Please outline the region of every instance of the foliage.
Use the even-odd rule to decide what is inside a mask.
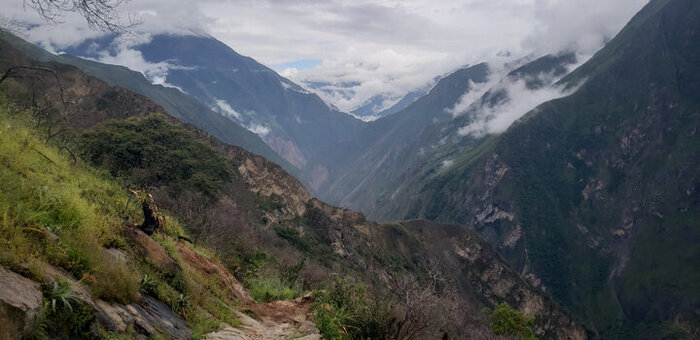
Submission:
[[[48,312],[47,313],[47,319],[72,334],[81,334],[86,331],[88,327],[95,318],[95,313],[93,309],[74,296],[72,283],[64,280],[55,280],[52,285],[44,287],[44,296],[47,301]]]
[[[291,285],[284,283],[280,277],[269,275],[255,278],[245,283],[249,293],[254,300],[260,302],[268,302],[280,300],[291,300],[301,296],[302,292],[301,288],[298,284]]]
[[[316,325],[323,336],[328,339],[385,339],[390,332],[391,323],[389,316],[390,308],[383,300],[374,298],[369,293],[364,285],[350,283],[347,279],[336,276],[333,281],[332,286],[329,290],[316,292],[315,297],[316,303],[312,308],[315,318]]]
[[[491,324],[493,332],[498,335],[509,335],[518,337],[524,339],[533,340],[537,339],[533,330],[534,318],[530,318],[526,317],[521,313],[513,309],[506,303],[500,303],[491,313]]]
[[[153,114],[146,117],[106,122],[84,133],[80,139],[85,157],[94,165],[107,169],[115,176],[125,178],[130,184],[140,188],[167,186],[175,194],[189,190],[201,192],[210,197],[216,197],[229,181],[234,171],[225,159],[212,147],[195,139],[194,135],[180,126],[170,122],[164,115]]]
[[[112,263],[107,262],[99,265],[96,271],[97,280],[91,286],[94,294],[101,299],[108,301],[116,301],[124,304],[128,304],[137,300],[140,283],[136,274],[125,264],[120,262]]]
[[[56,312],[60,309],[72,310],[71,301],[75,300],[72,289],[72,285],[71,282],[63,280],[55,280],[49,289],[45,289],[45,296],[49,301],[50,306],[52,312]]]
[[[274,228],[275,232],[282,238],[288,241],[303,251],[309,251],[311,247],[309,241],[303,238],[298,230],[292,227],[284,227],[277,224]]]

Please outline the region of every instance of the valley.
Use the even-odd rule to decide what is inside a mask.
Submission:
[[[318,95],[205,33],[156,34],[134,44],[112,34],[88,39],[55,55],[5,30],[0,31],[0,71],[8,70],[0,84],[0,282],[0,315],[0,338],[347,339],[690,339],[700,337],[700,215],[700,35],[700,3],[694,0],[651,0],[592,56],[572,50],[512,57],[506,52],[435,78],[431,86],[392,99],[378,93],[349,114],[340,111]],[[121,56],[125,45],[145,63],[166,70],[156,75],[98,61]]]

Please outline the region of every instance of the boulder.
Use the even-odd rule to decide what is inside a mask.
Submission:
[[[176,261],[172,259],[162,247],[157,242],[140,230],[136,228],[128,226],[124,226],[124,234],[129,241],[137,255],[146,259],[146,261],[154,265],[157,269],[163,273],[174,276],[180,272],[180,268]]]
[[[0,266],[0,339],[7,339],[20,338],[29,334],[35,319],[42,307],[42,294],[39,288],[40,284],[21,276]]]
[[[111,303],[100,300],[96,301],[97,319],[107,330],[122,333],[126,331],[129,325],[135,325],[134,329],[148,336],[152,336],[162,332],[174,339],[187,339],[191,338],[192,334],[191,330],[187,327],[185,320],[176,314],[164,303],[150,296],[146,296],[139,302],[126,305],[115,303]]]

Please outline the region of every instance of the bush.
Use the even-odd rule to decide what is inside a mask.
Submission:
[[[507,303],[502,303],[495,308],[491,313],[491,324],[493,332],[498,335],[510,335],[530,340],[537,339],[532,328],[534,323],[534,318],[530,318],[526,317],[521,313],[513,309]]]
[[[258,302],[268,302],[280,300],[291,300],[301,296],[302,292],[300,287],[297,285],[288,285],[282,282],[281,278],[275,277],[271,277],[260,277],[247,282],[247,288],[252,298]]]
[[[316,325],[323,336],[328,339],[385,339],[390,332],[391,322],[389,315],[391,308],[385,301],[371,296],[363,285],[350,283],[347,279],[334,277],[333,285],[328,291],[315,293],[316,303],[312,308],[315,316]]]
[[[65,332],[76,335],[81,335],[85,333],[95,318],[95,313],[93,309],[81,301],[75,298],[73,291],[73,284],[67,281],[57,280],[51,285],[44,287],[44,296],[47,301],[47,320],[52,323],[53,328],[61,329]]]
[[[197,141],[194,135],[185,129],[169,121],[164,115],[153,114],[146,117],[106,122],[84,133],[80,139],[84,155],[92,164],[109,170],[113,175],[127,179],[131,184],[139,188],[166,186],[175,194],[185,191],[198,191],[209,197],[217,197],[221,189],[229,182],[234,170],[222,156],[210,145]]]
[[[128,304],[135,301],[138,297],[138,293],[140,285],[139,279],[134,272],[130,270],[126,264],[122,263],[110,263],[99,266],[96,276],[96,281],[90,286],[93,293],[98,297],[107,301],[116,301],[124,304]]]

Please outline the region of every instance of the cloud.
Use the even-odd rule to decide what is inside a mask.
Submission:
[[[216,103],[216,107],[212,108],[216,111],[229,117],[230,118],[234,118],[240,122],[242,119],[242,115],[235,110],[224,100],[216,100],[215,103]]]
[[[251,125],[246,126],[247,129],[252,132],[260,136],[261,137],[265,137],[271,130],[267,127],[260,124],[254,123],[249,124]]]
[[[483,91],[484,85],[488,86],[489,93],[501,93],[506,95],[503,100],[492,104],[489,100],[482,102],[481,97],[474,99],[469,105],[467,101],[475,98],[468,94],[462,97],[461,101],[450,110],[455,116],[467,114],[471,120],[469,124],[458,129],[457,134],[462,137],[467,136],[478,138],[491,134],[498,134],[504,132],[517,120],[543,103],[572,94],[577,91],[578,87],[566,90],[555,85],[546,86],[536,89],[527,88],[526,79],[513,79],[506,74],[509,68],[503,67],[491,75],[491,80],[479,86],[479,93]],[[552,74],[544,73],[533,76],[541,80],[546,84],[556,84],[557,79]],[[587,60],[591,56],[578,56],[579,63],[575,65],[569,65],[567,69],[572,70],[578,67],[583,60]],[[496,83],[493,79],[499,79]]]
[[[559,0],[536,0],[534,10],[537,22],[531,34],[524,39],[523,46],[527,49],[542,54],[559,52],[563,50],[571,50],[587,54],[591,54],[597,50],[608,40],[615,36],[637,11],[639,11],[649,0],[593,0],[581,1]]]
[[[325,99],[344,110],[349,110],[381,92],[391,99],[430,83],[433,77],[452,71],[465,64],[475,64],[507,49],[513,56],[522,56],[535,51],[549,52],[564,48],[595,49],[618,30],[647,0],[459,0],[445,1],[423,0],[188,0],[141,0],[128,2],[121,10],[123,16],[136,15],[144,21],[138,30],[146,33],[195,34],[210,34],[226,43],[238,52],[271,66],[303,60],[322,60],[312,69],[291,66],[280,69],[284,75],[299,83],[322,82],[328,84],[320,91]],[[53,51],[59,51],[89,38],[101,37],[104,33],[88,30],[83,19],[76,15],[66,15],[64,25],[49,25],[42,22],[33,11],[24,9],[20,0],[11,0],[2,10],[8,19],[20,19],[32,25],[27,34],[32,40]],[[139,65],[138,54],[124,55],[111,61]]]

